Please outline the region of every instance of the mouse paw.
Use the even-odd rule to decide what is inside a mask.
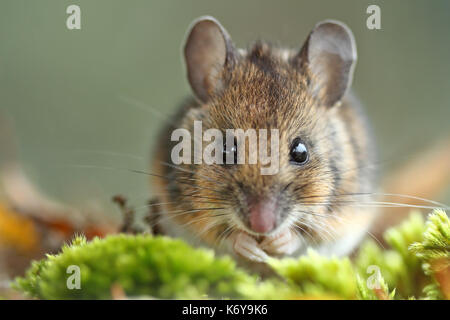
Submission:
[[[273,237],[267,237],[261,242],[260,247],[264,250],[270,254],[277,255],[290,255],[299,249],[302,243],[298,235],[291,230],[286,231]]]
[[[256,262],[264,262],[267,260],[268,256],[259,246],[258,242],[254,238],[249,235],[242,232],[237,235],[233,244],[233,248],[236,253],[243,257]]]

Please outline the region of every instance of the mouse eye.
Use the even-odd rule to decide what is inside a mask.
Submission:
[[[306,163],[309,159],[308,151],[305,144],[303,143],[301,139],[297,137],[293,141],[290,150],[290,162],[298,165],[302,165]]]
[[[231,165],[237,163],[237,142],[235,137],[234,142],[234,144],[229,146],[227,145],[226,141],[224,142],[223,149],[223,164]],[[228,162],[227,159],[227,158],[229,158]]]

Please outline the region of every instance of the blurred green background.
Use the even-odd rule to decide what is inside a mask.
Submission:
[[[2,0],[0,4],[0,112],[12,118],[18,137],[21,158],[34,182],[55,198],[80,206],[108,207],[112,194],[123,193],[136,205],[145,203],[149,193],[147,177],[123,171],[99,167],[121,167],[147,170],[149,153],[157,131],[163,124],[165,115],[170,115],[184,97],[190,93],[181,56],[181,48],[187,27],[195,17],[207,14],[215,16],[228,30],[236,44],[241,47],[258,38],[292,47],[300,47],[314,24],[323,19],[338,19],[348,24],[355,34],[359,56],[353,87],[365,105],[373,122],[385,169],[398,167],[416,153],[424,150],[438,139],[449,135],[450,97],[450,1],[360,1],[154,1],[130,0],[126,1]],[[74,3],[81,7],[81,30],[67,30],[66,25],[66,7]],[[382,30],[368,30],[366,26],[366,8],[371,4],[380,5]],[[92,165],[92,168],[78,168],[71,165]]]

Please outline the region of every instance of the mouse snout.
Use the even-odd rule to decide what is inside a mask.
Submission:
[[[255,232],[260,233],[267,233],[271,231],[275,228],[276,222],[276,213],[277,205],[275,199],[261,199],[249,203],[249,219],[250,229]]]

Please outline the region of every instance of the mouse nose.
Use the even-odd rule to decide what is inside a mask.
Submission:
[[[274,229],[276,222],[276,212],[277,206],[274,200],[265,199],[256,201],[249,204],[249,218],[250,226],[251,230],[260,233],[266,233],[271,231]]]

